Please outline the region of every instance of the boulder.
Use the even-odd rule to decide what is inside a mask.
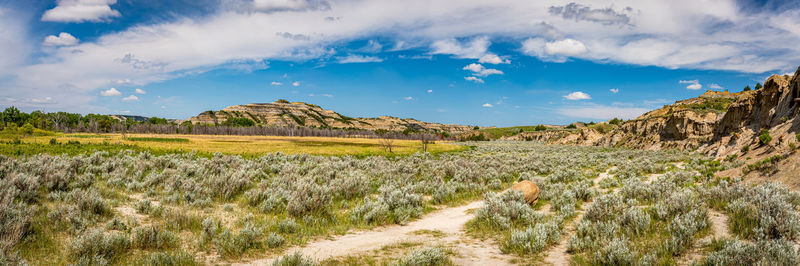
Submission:
[[[517,190],[523,192],[524,198],[527,203],[533,205],[538,201],[540,191],[537,185],[532,182],[528,180],[524,180],[513,185],[512,190]]]

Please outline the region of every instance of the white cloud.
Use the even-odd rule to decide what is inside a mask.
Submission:
[[[146,91],[140,88],[136,88],[138,89],[135,89],[135,92],[138,94],[146,94]]]
[[[480,63],[497,64],[510,64],[510,60],[506,59],[504,59],[495,54],[488,53],[480,58],[479,61]]]
[[[57,6],[45,12],[41,19],[42,21],[59,22],[83,22],[88,21],[95,22],[108,21],[110,18],[122,16],[119,12],[109,6],[115,4],[117,0],[57,0]]]
[[[342,64],[349,63],[366,63],[377,62],[381,62],[384,60],[383,59],[373,56],[353,55],[349,55],[347,56],[341,57],[337,57],[337,62]]]
[[[99,93],[103,96],[117,96],[121,95],[121,92],[114,88],[110,88],[110,89],[102,91]]]
[[[473,76],[467,76],[469,77],[464,77],[465,80],[470,81],[477,83],[484,83],[484,80],[481,79]]]
[[[566,107],[558,109],[557,112],[563,115],[576,118],[589,119],[607,120],[615,118],[626,119],[633,119],[650,110],[646,108],[630,107],[605,106],[603,105],[590,105],[592,106],[570,107]]]
[[[300,82],[298,81],[296,81],[292,83],[292,86],[296,87],[300,86]]]
[[[91,106],[98,90],[114,86],[116,80],[131,79],[139,86],[206,72],[238,60],[257,62],[268,59],[300,61],[319,58],[336,60],[334,49],[355,40],[386,38],[385,43],[405,43],[395,48],[413,51],[429,48],[431,54],[451,54],[455,57],[478,59],[486,55],[492,42],[523,40],[521,51],[546,61],[562,62],[571,57],[602,63],[639,65],[686,69],[727,70],[751,73],[773,72],[783,73],[796,69],[800,56],[799,12],[795,9],[778,9],[767,12],[744,12],[736,0],[697,1],[693,0],[653,1],[624,0],[613,5],[593,3],[570,7],[561,1],[462,0],[456,6],[450,1],[412,0],[400,1],[341,1],[305,0],[259,1],[232,0],[222,2],[245,2],[248,9],[219,7],[206,16],[147,21],[103,33],[69,48],[45,49],[33,59],[30,55],[39,41],[31,42],[28,33],[29,18],[9,18],[19,12],[6,11],[0,19],[0,97],[29,98],[47,95],[57,100],[64,110],[79,111]],[[565,49],[555,44],[568,38],[580,41],[587,50],[575,56],[580,49]],[[103,0],[63,0],[58,2],[61,10],[70,3],[110,3]],[[275,33],[290,33],[293,37],[308,36],[307,42],[288,39]],[[550,11],[551,7],[562,7],[561,11]],[[113,15],[96,20],[109,20]]]
[[[474,72],[473,75],[483,77],[487,77],[487,76],[495,74],[501,75],[504,73],[501,71],[496,69],[492,69],[486,68],[483,65],[475,63],[473,63],[461,68],[464,70],[466,70]]]
[[[283,84],[280,82],[273,81],[272,83],[271,81],[271,85],[275,86],[279,86]]]
[[[619,89],[617,88],[613,88],[609,90],[611,92],[615,94],[619,92]]]
[[[690,90],[699,90],[703,87],[702,86],[699,82],[699,80],[680,80],[679,83],[682,84],[691,84],[686,87],[686,88]]]
[[[408,97],[404,97],[403,99],[408,101],[413,100],[414,100],[414,98],[410,96],[406,96]]]
[[[138,97],[134,95],[130,95],[130,96],[122,98],[123,101],[138,101],[139,99]]]
[[[486,103],[481,106],[483,107],[490,108],[494,107],[493,105],[489,103]]]
[[[478,59],[485,55],[490,43],[489,38],[485,36],[476,37],[465,43],[462,43],[455,39],[449,39],[434,41],[431,46],[433,54],[452,54],[459,58],[465,58]]]
[[[43,45],[48,46],[70,46],[75,45],[80,41],[72,35],[68,33],[64,32],[61,32],[58,36],[54,35],[50,35],[45,38],[43,42]]]
[[[708,86],[712,89],[721,90],[719,89],[724,89],[723,87],[715,83],[713,83]]]
[[[433,91],[434,90],[431,89],[427,90],[427,93],[432,93]]]
[[[581,42],[577,40],[571,39],[566,39],[558,41],[545,43],[545,51],[549,54],[555,55],[572,56],[576,56],[581,55],[587,52],[586,46]]]
[[[576,91],[562,97],[568,100],[587,100],[591,99],[591,96],[588,94],[580,91]]]
[[[307,96],[314,97],[318,97],[316,96],[322,97],[326,97],[331,98],[334,96],[331,94],[310,94]]]
[[[692,90],[699,90],[703,87],[702,86],[701,84],[693,84],[689,85],[685,88]]]

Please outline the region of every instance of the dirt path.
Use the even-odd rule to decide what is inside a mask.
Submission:
[[[462,231],[464,225],[474,216],[469,210],[478,208],[483,205],[483,201],[477,201],[466,205],[438,210],[424,216],[420,219],[403,226],[395,225],[378,228],[373,230],[353,233],[327,240],[322,240],[309,243],[304,247],[295,247],[285,253],[289,254],[299,252],[318,261],[328,258],[359,254],[378,249],[384,246],[404,242],[423,242],[427,245],[443,245],[452,247],[459,254],[452,260],[459,265],[507,265],[513,257],[502,254],[496,246],[466,237]],[[422,234],[414,234],[421,230],[438,231],[444,233],[444,236],[437,238]],[[274,258],[270,258],[237,265],[263,265],[270,264]]]
[[[694,262],[702,259],[704,255],[700,247],[707,245],[715,238],[718,239],[730,237],[731,235],[728,225],[728,217],[723,213],[713,209],[709,209],[708,214],[712,233],[709,235],[697,241],[692,249],[688,251],[685,255],[677,260],[677,265],[690,265]]]
[[[559,241],[559,243],[547,250],[544,262],[551,265],[569,265],[569,259],[571,255],[567,253],[567,247],[571,236],[575,234],[575,223],[581,220],[584,214],[583,209],[589,204],[585,201],[581,206],[580,210],[577,211],[577,216],[563,228],[562,238]],[[601,192],[599,185],[599,183],[602,179],[613,177],[609,172],[616,170],[615,166],[598,175],[599,176],[592,180],[593,184],[592,188],[601,193],[605,193],[606,191]]]

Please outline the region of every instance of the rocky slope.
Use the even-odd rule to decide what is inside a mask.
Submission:
[[[283,100],[279,100],[272,103],[255,103],[231,106],[218,111],[207,111],[189,119],[194,124],[221,124],[231,118],[247,118],[258,124],[267,126],[290,127],[298,126],[303,127],[334,128],[349,129],[403,131],[409,129],[417,131],[460,133],[472,130],[472,127],[459,125],[431,123],[408,118],[404,119],[388,116],[383,116],[375,118],[353,118],[345,116],[331,110],[327,110],[316,105],[300,102],[290,102]]]
[[[578,129],[557,131],[527,132],[519,134],[509,139],[538,140],[551,143],[605,146],[618,146],[647,149],[674,149],[693,150],[717,158],[739,161],[741,166],[722,172],[724,176],[745,177],[754,180],[777,180],[800,189],[800,153],[796,152],[800,139],[797,135],[800,131],[800,69],[793,75],[774,75],[768,78],[760,90],[736,93],[709,91],[696,98],[681,101],[647,113],[635,119],[624,122],[618,125],[611,125],[605,122]],[[767,129],[772,140],[766,144],[759,143],[759,136],[762,131]],[[782,159],[763,163],[776,156]]]

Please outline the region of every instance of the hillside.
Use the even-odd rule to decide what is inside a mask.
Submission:
[[[280,100],[270,103],[255,103],[231,106],[218,111],[206,111],[188,120],[195,124],[221,124],[231,118],[247,118],[260,125],[282,127],[306,127],[375,130],[402,131],[408,130],[434,132],[461,133],[469,131],[472,127],[459,125],[432,123],[420,121],[415,119],[384,116],[373,118],[354,118],[342,115],[334,111],[324,109],[317,105],[300,102],[289,102],[285,100]]]
[[[800,67],[794,75],[773,75],[766,80],[762,89],[737,93],[708,91],[696,98],[679,101],[644,114],[637,118],[615,125],[606,122],[571,130],[550,130],[535,132],[523,132],[504,139],[535,140],[551,143],[634,148],[653,150],[671,149],[692,150],[721,159],[738,162],[738,167],[722,172],[723,176],[743,176],[752,180],[775,180],[800,189],[800,179],[796,178],[800,165],[800,155],[795,151],[800,144],[800,122],[798,106],[800,106]],[[770,140],[765,143],[759,140],[761,135],[768,135]]]

